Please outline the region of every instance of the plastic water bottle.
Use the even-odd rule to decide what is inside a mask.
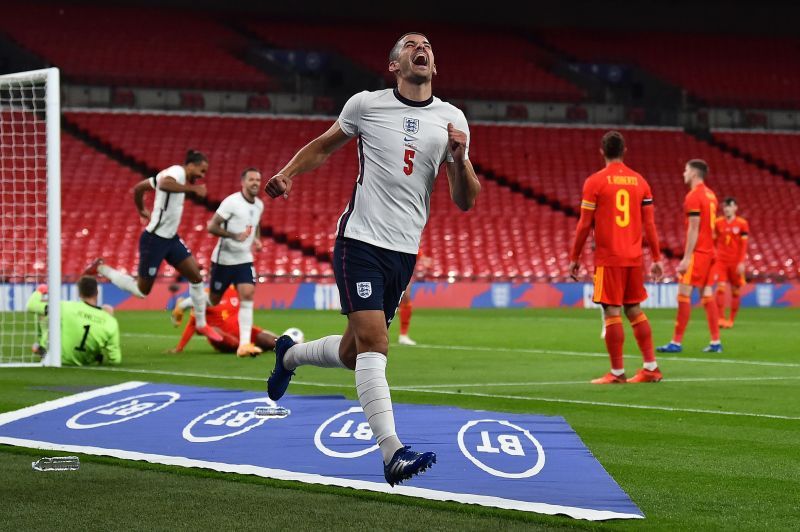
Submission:
[[[291,414],[290,410],[284,407],[278,406],[259,406],[254,408],[254,412],[257,417],[273,417],[284,418]]]
[[[33,470],[40,471],[69,471],[78,470],[80,467],[79,457],[75,456],[64,456],[60,457],[44,457],[32,463]]]

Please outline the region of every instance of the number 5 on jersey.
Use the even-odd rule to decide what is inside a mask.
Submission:
[[[406,149],[404,159],[405,164],[404,171],[405,174],[410,176],[413,172],[413,160],[415,156],[415,151],[411,149]]]

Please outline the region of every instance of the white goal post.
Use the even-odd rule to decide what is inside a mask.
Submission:
[[[0,366],[61,365],[60,303],[62,295],[61,256],[61,206],[60,77],[57,67],[0,76]],[[28,297],[41,283],[48,283],[48,317],[42,318],[25,310]],[[43,358],[35,349],[40,337],[40,327],[46,327],[47,353]]]

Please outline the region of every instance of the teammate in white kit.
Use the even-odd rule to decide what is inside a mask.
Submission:
[[[276,366],[268,381],[268,394],[274,400],[282,397],[296,368],[303,364],[354,369],[359,400],[383,456],[385,478],[391,486],[412,477],[436,462],[435,453],[417,453],[401,443],[396,434],[390,394],[385,374],[388,350],[388,328],[413,272],[422,230],[427,222],[434,180],[441,165],[446,163],[451,197],[461,210],[466,211],[473,207],[480,185],[468,157],[469,132],[465,117],[459,109],[432,96],[431,81],[436,72],[433,50],[424,34],[414,32],[403,35],[396,43],[389,56],[389,71],[396,75],[397,88],[356,94],[345,105],[338,120],[323,134],[301,149],[287,165],[268,182],[266,192],[273,198],[290,195],[293,177],[320,167],[332,153],[357,136],[360,169],[351,199],[338,222],[333,264],[343,312],[349,318],[344,334],[296,345],[286,336],[279,337],[276,347]]]
[[[257,356],[263,351],[251,341],[256,276],[254,266],[253,251],[261,250],[260,233],[260,219],[264,208],[262,200],[257,197],[261,186],[261,174],[258,169],[250,167],[244,170],[241,175],[241,190],[225,198],[208,224],[208,231],[220,238],[212,253],[209,301],[213,305],[217,305],[228,287],[234,283],[239,297],[239,345],[237,351],[237,357]]]
[[[207,195],[206,186],[194,183],[205,176],[209,165],[207,157],[199,151],[189,150],[183,165],[174,165],[160,172],[154,177],[139,182],[134,189],[134,200],[141,217],[150,221],[140,237],[138,275],[136,279],[105,264],[102,258],[97,259],[85,270],[84,275],[103,275],[115,285],[139,298],[144,298],[151,291],[161,264],[165,260],[190,282],[190,294],[195,308],[196,331],[214,341],[221,341],[222,337],[212,328],[207,326],[205,312],[207,299],[199,266],[177,233],[182,216],[185,193],[190,192],[202,198]],[[146,191],[155,188],[155,196],[152,213],[145,208],[143,198]]]

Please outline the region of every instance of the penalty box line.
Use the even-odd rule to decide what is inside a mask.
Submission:
[[[438,394],[447,395],[479,397],[497,399],[509,399],[526,401],[576,404],[594,406],[648,410],[748,417],[791,420],[800,420],[800,416],[789,416],[770,414],[702,409],[630,404],[546,397],[534,397],[511,395],[452,391],[415,386],[413,387],[393,387],[392,389],[408,393]],[[127,373],[146,374],[202,378],[222,380],[235,380],[265,382],[263,378],[239,376],[227,376],[182,372],[136,369],[92,367],[76,367],[71,369]],[[352,389],[354,384],[340,384],[294,381],[295,385],[329,388],[346,389]]]

